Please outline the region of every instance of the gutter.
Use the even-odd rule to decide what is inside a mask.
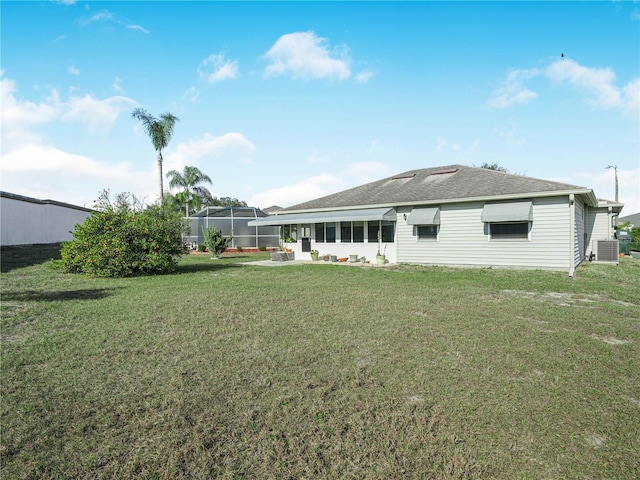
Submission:
[[[574,277],[575,271],[574,249],[575,247],[575,194],[569,194],[570,221],[570,256],[569,277]]]

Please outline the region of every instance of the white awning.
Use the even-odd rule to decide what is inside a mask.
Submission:
[[[317,223],[336,222],[365,221],[377,221],[382,220],[395,221],[397,216],[394,208],[378,208],[376,209],[346,210],[289,214],[272,215],[248,222],[247,226],[264,226]]]
[[[497,203],[485,204],[481,216],[482,222],[492,223],[513,222],[529,222],[533,220],[532,211],[532,201],[518,201],[520,202]]]
[[[440,207],[430,207],[428,208],[413,208],[407,219],[407,224],[412,225],[440,225]]]

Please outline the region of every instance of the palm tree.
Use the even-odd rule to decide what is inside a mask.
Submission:
[[[165,113],[161,114],[159,119],[150,114],[145,110],[141,108],[137,108],[132,111],[132,116],[142,122],[143,125],[152,142],[155,149],[158,153],[157,159],[159,174],[159,183],[160,201],[163,202],[164,194],[163,195],[162,150],[166,148],[173,135],[174,124],[180,119],[169,113]]]
[[[169,186],[172,188],[181,188],[185,204],[185,216],[189,217],[189,200],[193,194],[197,199],[210,198],[211,194],[208,189],[202,186],[204,183],[213,184],[209,176],[205,174],[196,167],[189,166],[185,166],[182,173],[176,170],[172,170],[167,173],[167,176],[170,180]]]

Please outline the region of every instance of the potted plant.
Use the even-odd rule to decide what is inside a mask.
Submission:
[[[310,254],[312,261],[318,261],[319,255],[319,251],[317,250],[312,250],[311,249]]]

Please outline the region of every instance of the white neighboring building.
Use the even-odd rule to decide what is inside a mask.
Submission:
[[[57,243],[70,240],[74,237],[71,233],[77,224],[83,223],[91,214],[93,210],[86,208],[52,200],[42,200],[6,192],[0,192],[0,224],[1,228],[0,245],[4,246],[13,245],[44,244]]]
[[[617,262],[617,242],[613,241],[612,217],[618,214],[624,205],[619,203],[597,199],[591,189],[492,170],[455,165],[410,171],[273,212],[270,216],[250,222],[250,226],[280,225],[292,241],[289,245],[296,253],[296,258],[308,259],[310,249],[343,257],[356,254],[374,260],[379,247],[389,262],[434,265],[523,268],[565,271],[572,277],[576,267],[587,258]]]

